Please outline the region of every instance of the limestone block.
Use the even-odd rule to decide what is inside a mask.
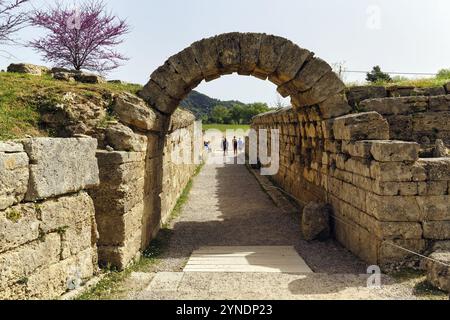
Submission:
[[[25,152],[11,153],[7,150],[17,150],[21,148],[16,145],[14,145],[3,143],[0,148],[6,152],[0,152],[0,210],[6,209],[10,206],[23,200],[27,191],[29,176],[29,171],[28,166],[29,162],[28,157]]]
[[[413,128],[414,132],[420,132],[438,130],[438,131],[443,130],[448,130],[448,125],[450,117],[450,112],[429,112],[427,113],[420,113],[414,114],[412,118],[413,122]]]
[[[324,119],[334,118],[348,114],[352,111],[352,109],[349,104],[345,95],[343,94],[337,94],[327,99],[319,104],[321,116]]]
[[[241,61],[238,73],[242,75],[249,75],[253,72],[257,65],[259,58],[259,53],[262,39],[264,35],[259,33],[242,33],[240,41],[241,57]]]
[[[420,196],[416,198],[422,213],[422,219],[425,221],[446,221],[444,220],[450,221],[450,196],[446,195],[441,195],[439,196]]]
[[[420,223],[408,222],[377,222],[376,224],[375,233],[377,237],[383,240],[390,239],[394,240],[395,239],[422,239],[423,232],[422,230],[422,226]]]
[[[279,64],[274,74],[269,76],[269,80],[278,85],[286,83],[295,78],[298,72],[305,63],[313,54],[309,51],[301,48],[289,41],[288,41]]]
[[[302,235],[305,240],[309,241],[317,239],[327,239],[330,235],[330,208],[325,204],[312,202],[303,208],[301,227]]]
[[[23,146],[19,143],[14,142],[10,141],[0,141],[0,153],[14,153],[23,152]]]
[[[369,140],[364,140],[360,141],[342,141],[342,152],[350,155],[354,157],[365,158],[370,158],[371,155],[370,150],[372,146],[371,141]]]
[[[424,221],[423,224],[424,234],[424,238],[428,239],[439,240],[446,240],[450,239],[450,221]]]
[[[190,46],[179,53],[167,59],[172,66],[183,79],[189,88],[193,88],[197,85],[203,80],[203,76],[201,68],[196,61],[194,50]]]
[[[89,221],[94,214],[94,210],[93,201],[89,195],[85,192],[80,192],[78,194],[51,199],[43,202],[36,205],[36,209],[39,213],[41,222],[40,226],[41,230],[45,233],[56,231],[66,228],[75,227],[80,222]]]
[[[123,94],[115,98],[113,108],[114,112],[122,123],[129,125],[142,130],[160,132],[163,128],[163,116],[156,111],[148,107],[143,100],[131,94]]]
[[[413,254],[398,247],[399,246],[408,250],[413,251],[419,253],[423,253],[426,248],[427,244],[425,240],[412,239],[406,240],[399,239],[397,240],[390,240],[384,241],[380,244],[379,249],[379,263],[382,264],[402,261],[406,258],[413,255]]]
[[[213,38],[203,39],[192,44],[192,48],[194,52],[196,60],[202,70],[203,78],[207,80],[212,80],[218,78],[220,75],[220,67],[218,59],[216,40],[214,36]]]
[[[359,105],[360,102],[367,99],[378,98],[383,98],[387,97],[387,92],[385,86],[356,86],[349,89],[347,93],[347,97],[349,102],[351,106]]]
[[[371,177],[376,180],[385,182],[388,181],[395,181],[399,182],[404,181],[404,182],[411,181],[418,182],[427,180],[427,175],[424,167],[418,164],[411,164],[400,162],[381,162],[373,161],[371,165]]]
[[[79,253],[87,249],[91,248],[91,243],[96,241],[92,239],[92,219],[79,222],[72,226],[66,229],[60,231],[61,237],[61,259],[66,259]],[[94,212],[92,212],[92,216],[94,216]]]
[[[178,106],[181,99],[175,99],[170,96],[164,91],[163,91],[159,85],[154,82],[155,81],[150,80],[143,88],[143,89],[138,92],[138,96],[145,100],[148,104],[157,110],[165,114],[171,114]]]
[[[429,255],[429,259],[425,260],[425,267],[427,271],[427,279],[432,285],[441,290],[448,292],[450,292],[450,250],[438,250]]]
[[[448,187],[448,182],[446,181],[428,181],[426,182],[419,182],[418,185],[418,194],[422,196],[435,196],[444,195],[447,193]]]
[[[30,175],[26,200],[31,201],[42,199],[74,192],[98,185],[99,181],[97,161],[95,157],[97,142],[95,139],[87,138],[71,138],[67,139],[45,138],[37,138],[24,140],[22,142],[31,162],[30,169]]]
[[[24,63],[20,63],[18,64],[10,64],[7,69],[7,72],[28,74],[40,76],[44,74],[49,72],[49,70],[47,67]]]
[[[3,288],[11,284],[29,276],[37,269],[41,267],[50,265],[59,261],[60,257],[61,242],[58,234],[54,233],[45,236],[42,240],[38,240],[7,252],[0,255],[0,288]]]
[[[422,220],[421,208],[414,197],[400,196],[381,196],[371,193],[367,193],[366,204],[367,212],[371,215],[381,221],[391,221],[416,222]]]
[[[229,74],[238,71],[240,66],[240,61],[241,57],[240,50],[240,34],[236,32],[230,33],[222,34],[216,37],[216,43],[217,47],[218,59],[222,74]]]
[[[332,70],[329,64],[323,60],[317,57],[315,57],[308,61],[307,61],[305,65],[291,82],[290,85],[296,88],[296,92],[303,92],[308,90],[312,88],[321,78]]]
[[[186,96],[189,86],[170,64],[167,62],[161,66],[157,69],[151,74],[151,80],[155,82],[159,87],[171,97],[175,99],[182,99]]]
[[[139,254],[141,247],[142,235],[138,232],[133,235],[133,237],[127,240],[124,246],[99,246],[98,250],[99,260],[100,265],[109,265],[121,270],[127,267]]]
[[[418,160],[419,156],[420,146],[418,143],[412,142],[395,141],[391,140],[387,140],[383,141],[371,141],[371,153],[375,160],[383,162],[406,161],[414,161]]]
[[[145,152],[147,147],[147,137],[143,135],[135,133],[128,127],[121,124],[116,124],[110,126],[105,129],[105,133],[106,143],[110,146],[116,150],[122,151],[135,152]]]
[[[35,273],[29,277],[26,285],[27,289],[27,298],[32,299],[54,299],[71,290],[85,283],[89,279],[93,277],[96,269],[92,263],[95,252],[93,249],[89,248],[74,256],[49,266]]]
[[[39,236],[39,221],[37,217],[34,204],[21,204],[0,212],[0,253],[17,247],[23,244],[36,240]]]
[[[411,140],[413,133],[412,115],[394,115],[392,116],[385,116],[390,126],[390,130],[391,138],[406,141]]]
[[[118,165],[126,163],[140,162],[145,160],[145,153],[141,152],[135,152],[115,151],[111,152],[102,150],[98,150],[96,154],[100,169],[104,166],[109,165],[114,165],[114,164]]]
[[[124,215],[122,216],[116,216],[97,214],[96,220],[97,220],[98,229],[100,236],[98,244],[101,246],[124,246],[127,240],[133,237],[137,233],[141,233],[142,221],[144,213],[144,203],[140,203]]]
[[[379,113],[383,115],[392,115],[407,114],[426,111],[428,106],[428,98],[424,97],[404,97],[402,98],[393,98],[371,99],[361,102],[360,108],[366,111],[374,111]]]
[[[431,158],[429,159],[420,159],[417,163],[425,168],[428,180],[435,181],[450,181],[450,158]]]
[[[262,39],[261,44],[259,58],[257,66],[252,73],[256,77],[260,78],[264,80],[270,75],[274,73],[277,69],[286,46],[287,40],[283,38],[277,36],[271,35],[264,35]]]
[[[379,114],[375,112],[370,112],[366,113],[362,113],[349,115],[334,119],[333,127],[334,137],[340,140],[389,140],[389,126],[386,120]]]
[[[450,95],[442,95],[438,96],[434,96],[429,98],[429,110],[433,112],[446,111],[450,111]]]
[[[342,93],[345,89],[345,85],[333,71],[331,71],[326,74],[317,82],[316,82],[312,88],[304,92],[302,92],[297,95],[291,95],[291,102],[294,107],[299,107],[310,106],[321,103],[334,95]]]

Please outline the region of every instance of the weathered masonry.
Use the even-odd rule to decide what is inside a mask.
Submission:
[[[368,263],[381,264],[402,260],[411,253],[403,249],[421,253],[439,246],[450,238],[450,202],[449,193],[450,171],[450,158],[436,153],[440,146],[433,148],[439,138],[448,145],[450,141],[450,97],[443,87],[426,89],[370,87],[357,87],[342,92],[314,105],[293,104],[295,107],[261,115],[253,120],[253,129],[280,129],[280,171],[272,179],[304,204],[313,201],[329,203],[333,207],[335,236],[342,244]]]
[[[320,201],[331,204],[334,210],[334,233],[341,243],[367,262],[380,263],[395,261],[408,254],[397,246],[420,252],[450,238],[450,203],[449,198],[450,158],[440,157],[433,146],[440,140],[449,145],[450,93],[448,87],[423,90],[411,88],[354,88],[348,91],[327,63],[310,52],[281,37],[254,33],[229,33],[198,41],[170,58],[152,74],[149,82],[137,96],[129,94],[115,95],[111,104],[100,105],[71,93],[64,95],[61,105],[42,116],[42,121],[62,138],[42,138],[0,143],[0,298],[55,298],[95,275],[99,264],[124,269],[143,251],[168,217],[180,194],[196,169],[195,146],[201,145],[202,136],[195,132],[193,114],[177,109],[180,102],[203,80],[209,81],[234,72],[273,82],[282,96],[290,96],[293,107],[255,117],[253,124],[254,129],[279,129],[281,133],[280,170],[272,179],[303,202]],[[173,152],[192,156],[192,164],[177,164],[172,159]],[[108,109],[112,111],[117,121],[99,127]]]

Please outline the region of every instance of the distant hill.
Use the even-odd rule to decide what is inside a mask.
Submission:
[[[194,114],[198,120],[205,117],[210,117],[211,113],[215,106],[219,105],[230,108],[234,106],[234,105],[238,105],[245,106],[246,104],[239,101],[233,101],[235,100],[228,101],[224,101],[217,99],[212,98],[204,94],[198,92],[194,90],[188,96],[188,97],[183,100],[180,105],[184,108],[194,113]]]

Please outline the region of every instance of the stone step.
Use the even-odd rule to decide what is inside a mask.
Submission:
[[[312,273],[312,271],[298,254],[294,247],[290,246],[211,246],[207,247],[203,247],[193,252],[184,270],[186,272],[262,272],[279,273],[283,272],[288,273]]]
[[[178,300],[188,299],[193,300],[212,300],[216,299],[227,300],[250,299],[274,300],[281,299],[297,300],[312,299],[413,299],[411,289],[394,281],[388,277],[382,275],[382,289],[367,287],[368,275],[307,273],[303,274],[275,273],[235,273],[213,272],[161,272],[156,274],[146,289],[136,299],[167,300],[171,299]]]

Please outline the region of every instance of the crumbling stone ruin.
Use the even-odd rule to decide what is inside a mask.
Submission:
[[[94,276],[99,264],[123,269],[139,256],[168,217],[179,196],[195,170],[196,164],[176,164],[170,156],[172,149],[194,155],[195,145],[201,145],[201,135],[194,133],[194,116],[177,108],[181,100],[203,80],[209,81],[234,72],[273,82],[283,96],[291,98],[292,107],[254,117],[253,129],[278,129],[280,133],[280,171],[271,179],[305,206],[314,201],[328,212],[323,221],[331,220],[330,231],[340,243],[366,262],[380,265],[405,259],[413,252],[434,255],[436,261],[448,262],[448,242],[450,238],[450,203],[449,198],[450,158],[445,156],[450,140],[450,87],[425,89],[407,88],[359,87],[347,89],[328,64],[310,52],[281,37],[252,33],[229,33],[198,41],[170,58],[152,74],[149,82],[137,96],[126,94],[110,97],[114,103],[93,103],[73,94],[66,95],[62,103],[42,116],[44,122],[62,138],[40,138],[0,144],[0,294],[2,298],[33,298],[56,297]],[[448,268],[428,261],[429,280],[443,289],[449,289]],[[116,118],[101,126],[107,108],[111,108]]]

